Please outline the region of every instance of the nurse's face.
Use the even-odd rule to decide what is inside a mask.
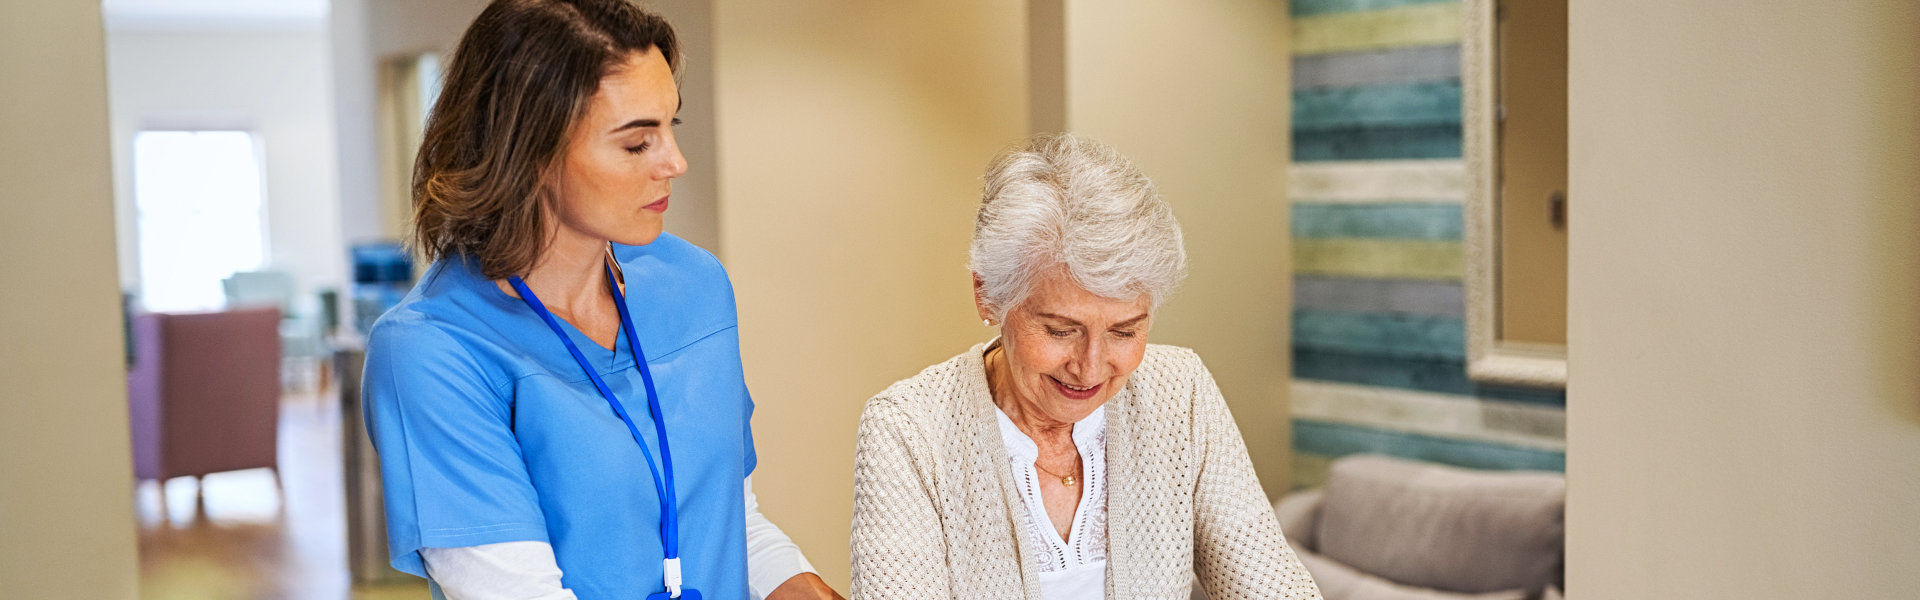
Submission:
[[[1114,396],[1143,359],[1151,317],[1151,299],[1145,294],[1126,300],[1106,298],[1083,289],[1063,271],[1056,270],[1038,280],[1028,298],[1006,314],[1002,330],[1002,345],[1009,377],[1005,392],[1013,394],[1022,408],[1057,423],[1072,423],[1083,419]]]
[[[657,49],[632,53],[627,60],[603,77],[583,116],[573,125],[565,152],[548,187],[559,236],[634,245],[650,244],[661,233],[673,179],[685,173],[688,168],[672,133],[680,100],[673,73]]]

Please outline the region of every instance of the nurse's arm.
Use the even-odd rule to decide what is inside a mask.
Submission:
[[[790,578],[767,596],[765,600],[845,600],[841,596],[814,573],[804,573]]]
[[[429,575],[449,600],[575,600],[577,596],[562,586],[562,573],[549,543],[533,541],[516,541],[455,548],[422,548],[420,552]]]
[[[749,588],[755,600],[802,600],[825,599],[840,600],[840,596],[820,579],[797,545],[780,529],[760,512],[750,475],[744,479],[745,517]]]

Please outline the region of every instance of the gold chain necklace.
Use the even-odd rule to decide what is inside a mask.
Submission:
[[[1063,476],[1048,470],[1040,465],[1037,460],[1032,464],[1042,472],[1050,476],[1056,477],[1060,479],[1063,485],[1070,487],[1077,485],[1077,478],[1072,474]],[[1078,472],[1079,459],[1076,453],[1075,471]]]

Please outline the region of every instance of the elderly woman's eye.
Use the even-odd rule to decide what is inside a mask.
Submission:
[[[1049,335],[1062,338],[1070,336],[1073,332],[1071,329],[1057,329],[1049,327],[1046,330]]]
[[[1124,338],[1131,338],[1135,336],[1137,332],[1130,330],[1115,330],[1111,332],[1115,337]]]

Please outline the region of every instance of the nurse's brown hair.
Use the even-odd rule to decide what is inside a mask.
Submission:
[[[428,261],[472,256],[485,277],[496,279],[527,273],[547,245],[549,225],[541,204],[550,201],[543,189],[549,173],[565,152],[572,125],[583,115],[601,80],[635,53],[660,52],[673,72],[678,73],[680,54],[675,34],[667,21],[625,0],[497,0],[488,5],[465,32],[445,70],[443,88],[428,117],[412,178],[413,216],[408,244]]]

